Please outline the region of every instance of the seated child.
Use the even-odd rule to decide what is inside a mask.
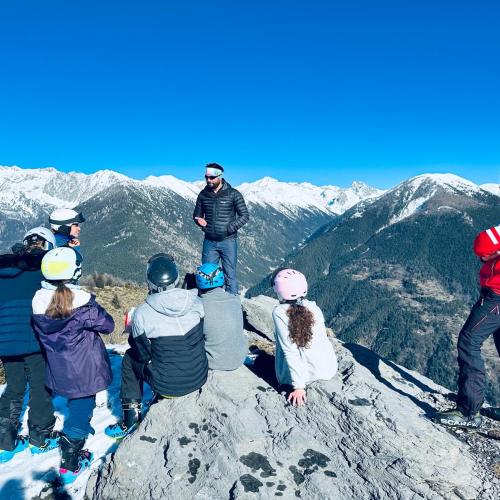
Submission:
[[[195,290],[188,290],[176,288],[180,277],[176,265],[171,256],[161,253],[151,257],[148,261],[146,275],[149,293],[144,303],[137,307],[132,315],[129,342],[130,347],[125,353],[122,364],[122,384],[120,396],[122,403],[123,418],[121,422],[108,426],[105,432],[110,437],[121,439],[136,428],[141,419],[141,405],[144,381],[150,385],[157,396],[166,398],[183,396],[200,389],[207,380],[208,366],[205,350],[202,319],[204,315],[202,303]]]
[[[279,298],[280,304],[273,309],[273,317],[275,328],[276,345],[275,362],[276,376],[281,385],[290,385],[293,389],[287,400],[295,406],[303,406],[306,402],[306,385],[314,381],[331,379],[337,373],[337,360],[332,345],[327,336],[324,319],[322,312],[315,302],[305,299],[308,289],[306,278],[302,273],[292,269],[280,269],[273,275],[273,288]]]
[[[247,354],[248,346],[243,330],[243,315],[241,303],[239,296],[226,292],[223,288],[225,281],[222,269],[217,264],[207,263],[197,267],[196,282],[203,305],[205,315],[204,320],[205,349],[207,354],[209,370],[234,370],[241,366]]]

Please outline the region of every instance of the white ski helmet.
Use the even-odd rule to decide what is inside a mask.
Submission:
[[[80,278],[82,273],[81,268],[82,259],[79,253],[70,247],[59,247],[47,252],[43,258],[41,264],[41,270],[44,277],[49,281],[66,280],[76,281]]]
[[[56,242],[54,234],[47,228],[41,226],[30,229],[24,236],[23,241],[27,246],[37,241],[44,241],[44,250],[51,250],[56,247]]]
[[[51,228],[55,231],[59,231],[62,225],[63,226],[71,227],[72,224],[77,224],[86,221],[82,214],[75,211],[75,210],[64,208],[60,208],[62,209],[57,209],[52,212],[49,217],[49,221]]]

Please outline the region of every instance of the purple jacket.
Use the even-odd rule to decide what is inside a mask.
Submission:
[[[112,380],[112,376],[109,357],[99,333],[111,333],[114,328],[114,321],[104,308],[97,303],[93,295],[88,303],[75,309],[70,317],[58,320],[51,318],[44,314],[36,314],[32,316],[33,326],[39,337],[47,358],[46,384],[49,389],[57,394],[71,399],[90,396],[107,388]]]

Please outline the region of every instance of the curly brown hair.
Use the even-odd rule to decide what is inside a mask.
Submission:
[[[302,305],[298,304],[291,304],[287,311],[287,315],[289,319],[289,336],[293,343],[294,343],[299,347],[309,348],[313,334],[312,329],[315,323],[313,313],[308,309]]]

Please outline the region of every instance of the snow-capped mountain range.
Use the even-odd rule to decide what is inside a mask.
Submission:
[[[16,210],[20,208],[21,201],[28,205],[25,200],[34,200],[45,205],[73,207],[83,202],[112,185],[119,183],[131,183],[136,185],[157,186],[174,192],[187,200],[195,200],[204,182],[187,182],[170,175],[150,176],[143,180],[136,180],[111,170],[104,170],[88,175],[80,173],[63,173],[53,168],[33,169],[25,169],[14,166],[10,167],[0,166],[0,190],[2,197],[0,204],[5,207],[18,200]],[[247,202],[267,206],[296,215],[298,209],[313,209],[336,215],[343,213],[361,200],[379,196],[383,191],[355,181],[348,189],[335,186],[317,186],[307,183],[281,182],[268,176],[257,181],[236,186],[243,194]]]
[[[370,199],[380,195],[385,191],[373,188],[361,182],[353,182],[349,188],[342,188],[334,186],[318,186],[308,183],[287,183],[278,181],[270,177],[265,177],[253,183],[244,183],[237,187],[250,202],[265,206],[271,206],[279,210],[286,210],[295,213],[298,208],[313,207],[323,212],[339,215],[364,199]]]
[[[13,199],[20,196],[33,200],[45,205],[63,206],[67,208],[71,208],[88,199],[109,186],[121,182],[132,181],[128,177],[113,171],[105,170],[89,175],[74,172],[68,173],[62,173],[53,168],[31,169],[25,169],[14,166],[10,167],[0,166],[0,203],[4,204],[6,197]]]
[[[185,268],[198,259],[201,233],[191,220],[192,209],[197,195],[204,184],[200,181],[187,182],[170,175],[148,177],[143,180],[135,180],[116,172],[106,170],[88,175],[77,173],[62,173],[53,168],[35,169],[24,169],[17,167],[0,167],[0,251],[6,251],[31,226],[47,223],[47,216],[54,207],[80,207],[87,219],[83,239],[88,257],[86,272],[97,270],[136,280],[142,279],[142,267],[138,265],[149,254],[169,248],[175,253],[179,263]],[[415,177],[386,192],[355,181],[348,189],[331,186],[315,186],[309,183],[280,182],[269,177],[236,186],[243,194],[250,208],[251,222],[241,232],[240,276],[244,286],[251,286],[290,253],[301,247],[309,237],[341,215],[352,219],[363,218],[366,210],[374,204],[381,202],[391,207],[381,229],[410,217],[424,207],[437,191],[463,194],[466,201],[481,193],[490,197],[495,187],[488,185],[488,190],[452,174],[429,174]],[[441,196],[443,210],[450,204]],[[105,254],[99,253],[102,249],[107,249]],[[268,237],[273,230],[273,238]]]
[[[185,271],[190,264],[197,261],[203,233],[192,223],[191,216],[197,195],[204,185],[203,181],[187,182],[170,175],[150,176],[143,180],[135,180],[116,172],[105,170],[94,174],[64,173],[53,168],[25,169],[15,167],[0,167],[0,250],[5,251],[31,227],[40,224],[46,225],[48,213],[56,207],[79,208],[87,218],[83,240],[88,258],[86,272],[97,270],[136,280],[142,279],[142,266],[137,265],[145,259],[145,252],[150,254],[170,248]],[[243,194],[250,209],[251,221],[241,232],[240,274],[242,283],[247,287],[252,284],[320,227],[361,200],[378,197],[383,191],[358,183],[344,189],[333,186],[318,187],[308,183],[287,183],[268,178],[237,186]],[[269,238],[270,227],[274,232],[274,238]]]
[[[54,168],[26,169],[15,166],[0,166],[0,207],[2,211],[7,210],[16,212],[25,209],[30,216],[34,212],[31,204],[35,202],[43,205],[73,207],[87,200],[108,187],[120,183],[160,187],[174,192],[187,200],[195,200],[204,183],[199,181],[189,182],[177,178],[171,175],[150,176],[142,180],[136,180],[114,171],[104,170],[91,174],[85,174],[73,172],[63,173]],[[259,180],[237,186],[249,203],[272,207],[280,211],[287,212],[295,215],[298,209],[313,209],[336,215],[343,213],[361,201],[374,199],[387,192],[356,181],[346,188],[331,185],[323,186],[316,186],[310,183],[282,182],[270,177],[265,177]],[[415,193],[424,181],[429,181],[437,187],[442,186],[449,190],[472,194],[484,190],[500,197],[500,185],[493,183],[478,185],[453,174],[424,174],[415,177],[395,187],[392,192],[410,185]],[[427,192],[427,197],[415,198],[408,192],[413,201],[398,215],[403,218],[411,214],[433,194]]]

